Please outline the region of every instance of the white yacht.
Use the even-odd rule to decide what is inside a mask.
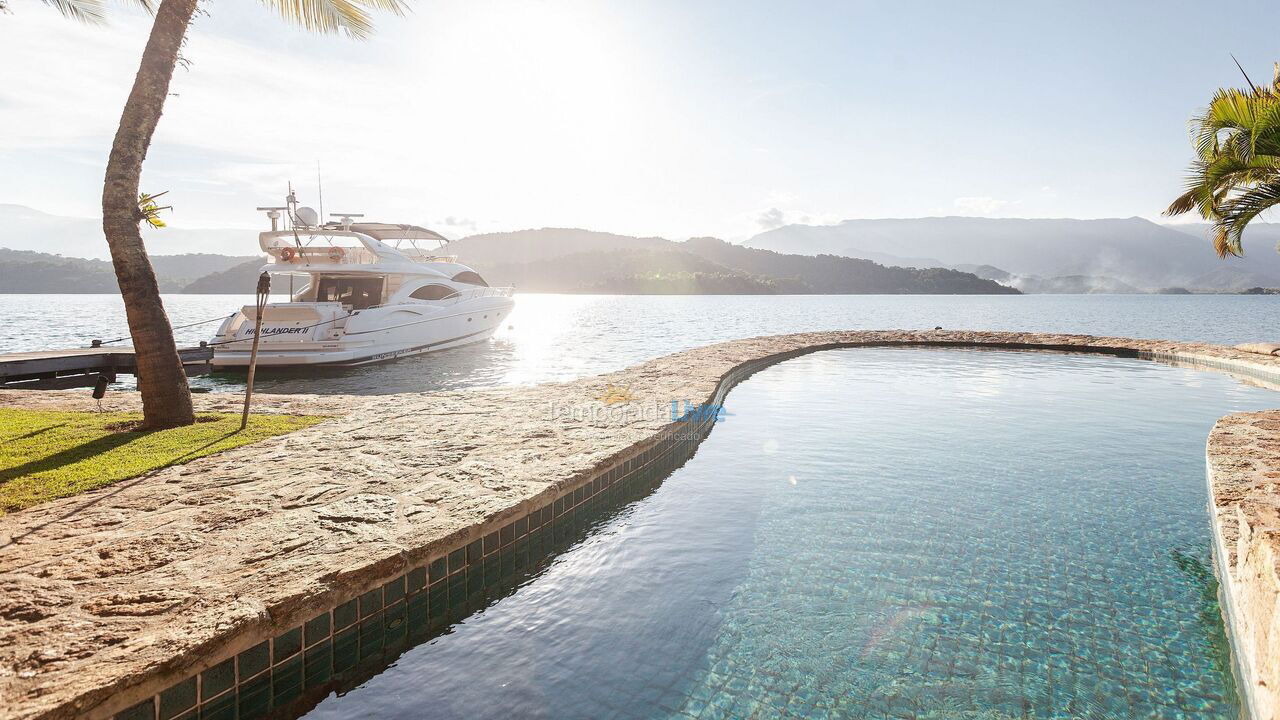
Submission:
[[[483,341],[491,337],[513,308],[512,287],[491,288],[477,272],[443,251],[449,240],[430,230],[419,226],[362,222],[358,214],[332,214],[340,220],[322,224],[312,208],[298,207],[291,192],[286,207],[263,208],[271,219],[272,230],[259,234],[259,244],[270,260],[262,269],[273,276],[272,293],[288,289],[291,301],[265,304],[257,361],[258,366],[351,366],[377,362]],[[213,339],[215,369],[248,366],[257,313],[256,305],[247,305],[223,322]],[[278,227],[283,213],[286,227]]]

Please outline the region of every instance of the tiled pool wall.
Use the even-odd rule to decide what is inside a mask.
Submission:
[[[243,649],[113,715],[116,720],[246,720],[265,717],[289,718],[303,714],[331,692],[349,690],[382,670],[404,651],[430,639],[467,616],[514,590],[527,574],[571,546],[608,513],[648,494],[695,452],[697,444],[710,432],[715,417],[705,417],[696,422],[673,422],[658,440],[634,449],[606,470],[563,491],[539,506],[473,539],[445,549],[432,559],[354,596],[298,625],[263,636],[234,638],[232,647]],[[718,405],[732,386],[772,362],[752,362],[734,369],[721,382],[710,402]]]
[[[518,587],[525,575],[567,549],[605,515],[649,493],[695,452],[698,443],[711,431],[714,416],[695,422],[669,424],[656,440],[628,449],[606,470],[572,484],[549,499],[534,498],[525,504],[537,507],[512,518],[485,523],[479,535],[447,547],[426,562],[359,592],[295,626],[231,638],[224,658],[115,713],[122,703],[109,701],[89,716],[129,720],[248,720],[261,717],[284,718],[300,716],[333,691],[345,692],[375,675],[406,650],[427,640]],[[1106,347],[1009,344],[976,346],[981,349],[1055,351],[1134,357],[1211,368],[1280,382],[1280,375],[1240,363],[1192,355]],[[871,342],[820,344],[741,363],[723,376],[708,403],[720,404],[731,388],[753,373],[788,359],[824,350],[875,346],[976,347],[972,344],[949,342]],[[1249,688],[1249,663],[1236,651],[1238,673],[1245,674],[1240,687]],[[1229,636],[1234,636],[1229,602],[1223,602]],[[1224,594],[1229,595],[1230,572],[1220,569]]]
[[[1212,554],[1215,572],[1219,582],[1219,601],[1228,640],[1231,646],[1232,667],[1241,696],[1242,716],[1246,718],[1262,718],[1260,709],[1266,705],[1257,695],[1261,683],[1255,668],[1254,648],[1243,646],[1249,620],[1243,615],[1236,601],[1241,591],[1236,585],[1235,576],[1229,564],[1230,553],[1225,544],[1225,537],[1214,502],[1214,480],[1211,462],[1206,454],[1206,482],[1208,486],[1208,512],[1212,530]],[[1215,370],[1254,379],[1273,385],[1280,383],[1280,372],[1245,362],[1174,352],[1141,351],[1139,358],[1193,368]]]

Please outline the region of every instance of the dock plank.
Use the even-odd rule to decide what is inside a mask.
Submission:
[[[117,374],[134,374],[136,370],[135,355],[132,346],[81,348],[21,352],[0,354],[0,384],[49,379],[70,375],[93,375],[104,374],[113,378]],[[208,372],[213,353],[212,347],[179,348],[179,354],[190,375]]]

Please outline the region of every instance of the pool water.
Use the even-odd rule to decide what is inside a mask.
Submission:
[[[393,664],[311,709],[316,718],[984,718],[1237,718],[1240,713],[1213,583],[1203,445],[1214,420],[1227,412],[1274,407],[1276,395],[1220,374],[1132,360],[1056,354],[902,348],[829,351],[789,361],[752,376],[728,395],[725,416],[689,461],[652,491],[605,516],[562,552],[528,572],[512,589],[423,644],[395,653]]]

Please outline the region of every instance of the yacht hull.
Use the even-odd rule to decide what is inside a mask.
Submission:
[[[286,325],[270,325],[270,312],[264,317],[263,338],[260,342],[257,358],[257,367],[351,367],[376,363],[482,342],[492,337],[513,305],[511,298],[482,298],[457,305],[442,311],[418,305],[388,306],[363,311],[334,322],[346,321],[342,331],[331,331],[329,322],[322,322],[316,327],[299,326],[297,334]],[[212,363],[215,370],[246,368],[251,360],[252,334],[245,338],[242,331],[233,336],[244,338],[231,340],[223,334],[215,339],[215,351]]]

